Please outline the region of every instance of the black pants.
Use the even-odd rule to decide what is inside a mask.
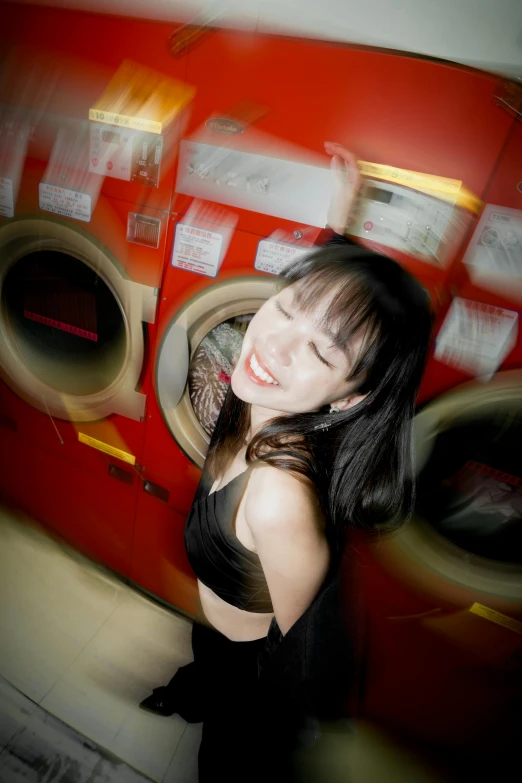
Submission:
[[[215,783],[222,780],[232,783],[254,783],[262,781],[292,781],[290,770],[293,744],[291,727],[280,725],[277,703],[263,689],[258,677],[257,658],[265,644],[265,639],[246,642],[232,642],[220,633],[204,625],[194,622],[192,636],[194,662],[179,669],[168,685],[170,698],[178,713],[189,722],[203,722],[202,740],[198,758],[199,772],[199,783]]]

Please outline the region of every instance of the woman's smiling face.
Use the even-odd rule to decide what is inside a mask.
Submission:
[[[353,339],[348,350],[335,345],[334,336],[325,331],[324,322],[329,304],[328,300],[318,302],[312,311],[300,309],[294,297],[293,285],[290,285],[268,300],[260,309],[250,323],[244,338],[240,357],[232,376],[232,388],[236,396],[245,402],[282,413],[302,413],[316,411],[326,404],[338,404],[340,408],[351,407],[361,398],[351,398],[355,384],[347,380],[362,342],[360,338]]]

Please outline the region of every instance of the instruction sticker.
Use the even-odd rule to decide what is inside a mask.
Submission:
[[[132,465],[135,465],[136,461],[136,457],[133,455],[104,442],[98,440],[81,432],[78,432],[78,440],[82,443],[111,456],[119,459]]]
[[[0,215],[6,217],[14,217],[14,212],[13,184],[11,179],[6,177],[0,177]]]
[[[435,358],[448,365],[477,376],[490,377],[502,363],[514,346],[517,334],[518,312],[462,298],[454,298],[436,342]]]
[[[172,266],[209,277],[217,277],[222,258],[223,237],[221,233],[180,223],[177,223],[172,259]]]
[[[511,300],[515,298],[518,302],[522,297],[522,210],[516,210],[487,203],[463,258],[472,281],[479,286],[496,292]]]
[[[276,242],[266,239],[259,242],[254,265],[255,269],[275,275],[279,275],[287,265],[300,256],[308,252],[309,248],[296,247],[289,244]]]
[[[91,196],[88,194],[45,183],[39,183],[39,205],[42,210],[69,217],[86,222],[90,222],[91,218]]]

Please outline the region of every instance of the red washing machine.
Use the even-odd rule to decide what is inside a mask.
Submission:
[[[154,354],[155,400],[149,403],[143,462],[143,482],[139,493],[131,577],[148,591],[192,614],[195,608],[194,580],[184,556],[183,529],[203,465],[210,429],[198,379],[198,361],[216,370],[210,387],[221,377],[217,398],[225,392],[227,371],[221,359],[213,365],[210,359],[222,324],[233,333],[241,331],[241,321],[271,293],[271,277],[260,276],[267,239],[284,230],[291,250],[305,245],[325,222],[330,189],[323,140],[334,139],[357,151],[362,159],[458,178],[474,191],[482,194],[512,121],[492,101],[496,78],[469,70],[337,45],[215,30],[187,56],[187,82],[197,87],[189,128],[181,143],[176,191],[179,222],[173,220],[168,243],[170,256],[161,296],[157,343]],[[433,256],[430,263],[418,259],[403,238],[390,244],[390,238],[379,233],[380,243],[371,241],[378,219],[391,220],[383,205],[401,195],[387,183],[373,182],[366,198],[377,217],[351,228],[361,241],[381,248],[409,267],[432,292],[436,309],[443,305],[446,279],[469,218],[460,223],[461,233],[448,238],[440,264]],[[183,231],[203,227],[186,219],[194,208],[194,199],[225,206],[237,220],[228,252],[209,278],[203,267],[195,272],[171,265]],[[219,227],[206,223],[206,229],[219,233]],[[479,116],[481,133],[475,132]]]
[[[147,395],[150,389],[150,346],[154,344],[158,294],[162,279],[178,129],[174,120],[165,131],[141,105],[117,127],[122,108],[121,83],[132,90],[134,81],[150,81],[158,91],[163,81],[177,91],[184,66],[170,59],[165,44],[173,27],[57,10],[8,5],[3,8],[0,157],[1,196],[0,241],[1,254],[0,423],[2,434],[0,489],[3,498],[28,512],[92,557],[125,576],[129,571],[138,480],[137,470],[143,449]],[[125,65],[126,58],[133,58],[134,66]]]
[[[427,368],[432,391],[445,392],[423,408],[416,418],[418,497],[414,519],[397,537],[360,552],[361,587],[368,623],[367,687],[363,707],[364,715],[448,759],[458,781],[476,775],[500,778],[514,760],[521,728],[522,584],[522,341],[519,324],[522,299],[522,125],[515,119],[486,192],[483,211],[461,261],[452,270],[452,293],[460,309],[446,316],[438,340],[448,334],[452,317],[460,327],[460,343],[454,334],[447,350]],[[501,349],[498,370],[489,380],[491,349]],[[482,321],[479,342],[468,324]],[[480,379],[471,381],[473,364]]]

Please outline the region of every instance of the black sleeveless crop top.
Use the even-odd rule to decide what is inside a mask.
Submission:
[[[210,487],[204,475],[185,526],[185,544],[189,562],[199,580],[226,602],[242,610],[257,613],[273,613],[273,608],[265,577],[258,555],[245,548],[238,539],[234,529],[234,519],[250,473],[249,468],[213,494],[208,494]]]

